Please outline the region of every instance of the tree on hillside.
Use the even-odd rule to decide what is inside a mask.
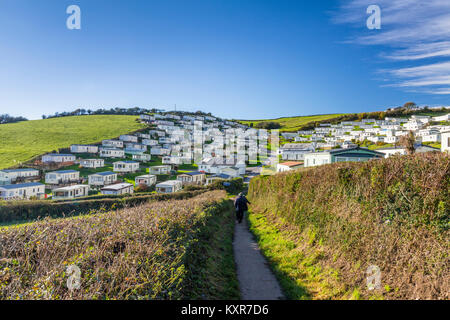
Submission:
[[[406,135],[400,137],[399,144],[405,148],[408,155],[414,154],[415,150],[414,143],[415,145],[415,137],[413,131],[408,131],[410,132]]]
[[[417,106],[416,103],[412,102],[408,102],[404,104],[403,108],[408,109],[406,110],[410,110],[416,107]]]

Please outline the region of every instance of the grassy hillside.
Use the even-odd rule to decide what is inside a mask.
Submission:
[[[0,125],[0,169],[9,167],[31,159],[36,156],[62,148],[68,147],[72,144],[86,144],[99,142],[104,139],[113,138],[123,134],[137,130],[144,127],[144,125],[135,121],[139,117],[135,116],[95,115],[91,116],[82,116],[55,118],[43,120],[28,121],[11,124],[4,124]]]
[[[274,119],[258,120],[239,120],[239,122],[246,125],[250,125],[252,122],[255,127],[258,123],[267,122],[275,122],[280,123],[281,127],[280,131],[295,131],[301,129],[302,126],[311,122],[327,120],[336,118],[344,114],[330,114],[328,115],[320,115],[308,116],[290,117],[286,117]]]
[[[254,179],[250,183],[249,198],[252,203],[252,211],[249,217],[251,227],[288,297],[294,299],[449,299],[450,286],[449,282],[450,222],[450,158],[442,153],[397,157],[363,163],[339,163]],[[380,285],[377,289],[369,290],[366,279],[372,274],[371,265],[380,268]]]
[[[174,200],[154,202],[126,209],[74,218],[52,220],[48,219],[23,226],[0,229],[1,248],[0,255],[0,299],[189,299],[239,299],[239,293],[232,253],[233,219],[231,202],[227,200],[225,191],[211,191],[188,200]],[[72,291],[67,288],[68,275],[66,267],[76,265],[81,270],[80,287]]]

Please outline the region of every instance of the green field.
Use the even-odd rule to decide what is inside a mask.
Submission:
[[[136,121],[137,116],[115,115],[93,115],[91,116],[81,116],[67,117],[28,121],[10,124],[4,124],[0,125],[0,169],[10,167],[31,159],[42,154],[63,148],[67,148],[72,144],[87,144],[100,142],[104,139],[116,138],[120,135],[135,131],[144,127],[144,125]]]
[[[326,120],[336,118],[345,114],[330,114],[326,115],[301,116],[295,117],[286,117],[274,119],[256,120],[239,120],[238,122],[249,126],[252,122],[255,127],[258,123],[267,122],[278,122],[281,126],[281,131],[294,131],[299,130],[306,124],[312,122]]]

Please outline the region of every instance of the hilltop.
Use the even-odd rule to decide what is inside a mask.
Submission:
[[[72,144],[89,144],[101,142],[104,139],[109,139],[144,128],[145,125],[137,122],[138,116],[118,115],[95,115],[89,116],[75,116],[29,121],[0,125],[0,169],[10,167],[29,160],[35,157],[51,151],[69,147]]]

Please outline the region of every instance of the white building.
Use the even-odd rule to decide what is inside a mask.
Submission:
[[[82,159],[80,162],[80,166],[84,168],[99,168],[104,167],[104,159]]]
[[[44,184],[32,182],[33,183],[16,184],[0,186],[0,198],[4,200],[27,199],[32,197],[36,197],[40,198],[45,195],[45,186]]]
[[[61,170],[59,171],[55,171],[46,173],[45,178],[45,183],[48,184],[53,184],[53,185],[77,182],[80,180],[80,174],[78,171],[74,170]]]
[[[442,152],[446,152],[450,154],[450,131],[446,131],[448,132],[443,132],[441,135],[441,150]]]
[[[132,184],[128,183],[120,183],[118,184],[110,185],[101,189],[101,193],[105,195],[114,195],[129,194],[133,194],[134,192],[134,187]]]
[[[150,174],[159,175],[163,175],[170,174],[171,168],[171,166],[169,165],[162,165],[160,166],[155,166],[149,167],[149,172]]]
[[[123,141],[119,140],[104,140],[103,139],[102,144],[104,147],[115,148],[123,148],[124,144]]]
[[[141,184],[143,184],[149,186],[156,184],[157,180],[157,176],[155,175],[147,174],[149,175],[144,175],[136,177],[135,180],[135,185],[137,186]]]
[[[70,163],[75,161],[76,159],[76,157],[74,155],[70,154],[49,154],[42,156],[42,162],[45,163]]]
[[[151,161],[151,155],[149,154],[144,153],[140,154],[134,154],[132,155],[132,159],[136,161],[141,161],[146,162]]]
[[[0,170],[0,185],[5,184],[15,183],[18,179],[22,181],[34,178],[38,178],[39,176],[39,170],[30,168],[24,168],[20,169],[8,169]]]
[[[130,173],[135,172],[139,170],[139,164],[138,162],[130,161],[119,161],[113,163],[113,170],[114,172],[125,173]]]
[[[406,150],[402,147],[390,147],[386,148],[382,148],[375,150],[382,153],[385,155],[385,158],[389,158],[390,156],[397,155],[406,155]]]
[[[101,172],[93,174],[88,176],[88,184],[91,186],[103,186],[112,184],[116,182],[118,178],[118,174],[110,171],[105,171],[107,172]]]
[[[282,172],[294,170],[299,168],[303,167],[303,162],[288,161],[288,162],[281,163],[277,164],[277,172]]]
[[[72,199],[76,198],[85,197],[89,195],[89,186],[87,185],[75,185],[66,187],[61,188],[53,189],[52,194],[53,194],[52,199],[57,200],[68,199]]]
[[[125,153],[124,150],[116,148],[103,147],[101,148],[100,149],[100,157],[115,158],[123,158],[125,157]]]
[[[138,140],[138,137],[133,135],[122,135],[118,138],[122,141],[127,142],[136,142],[137,144]]]
[[[99,146],[91,145],[71,145],[70,149],[72,153],[98,153],[99,148],[97,147]]]
[[[167,180],[169,181],[162,182],[158,184],[156,184],[156,192],[159,193],[173,193],[178,191],[182,189],[182,182],[177,180]]]

